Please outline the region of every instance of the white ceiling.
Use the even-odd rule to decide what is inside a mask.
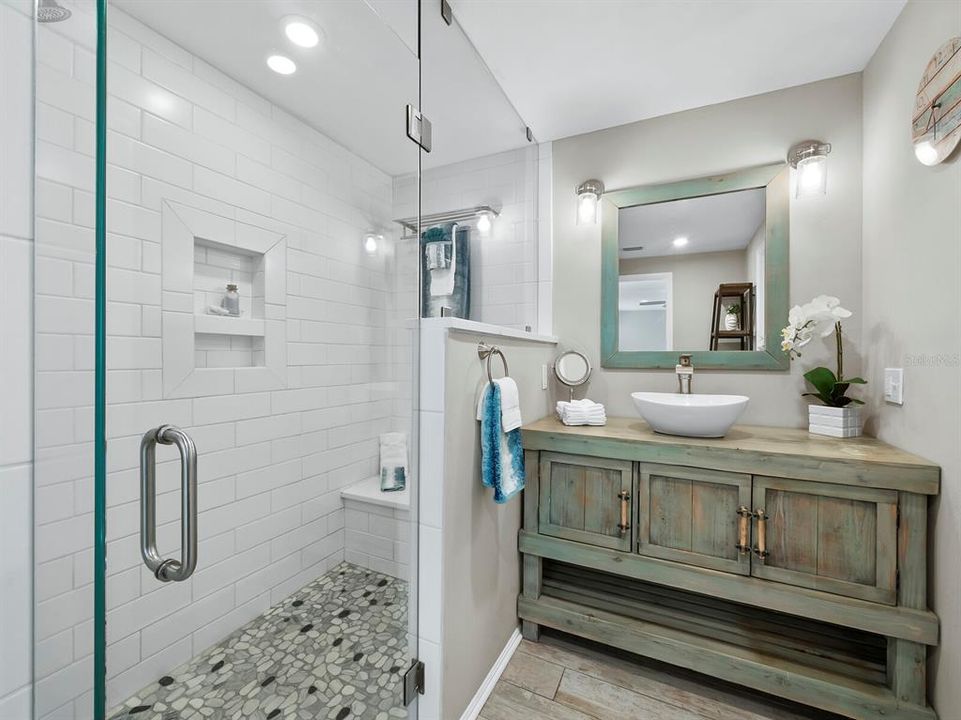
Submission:
[[[746,247],[765,218],[765,188],[757,188],[723,194],[631,207],[620,210],[618,216],[618,239],[621,258],[643,258],[738,250]],[[680,248],[673,247],[673,240],[679,236],[688,237],[688,244]],[[624,249],[643,245],[642,251],[628,251]]]
[[[408,103],[422,108],[434,124],[433,150],[424,159],[424,167],[433,167],[526,145],[523,123],[461,29],[445,25],[438,13],[424,13],[422,33],[425,60],[421,69],[422,97],[418,96],[417,37],[417,0],[182,0],[111,0],[111,6],[119,7],[164,36],[322,132],[392,176],[416,172],[418,149],[405,135],[405,108]],[[321,28],[325,38],[317,48],[308,49],[294,47],[283,34],[283,19],[289,16],[305,17]],[[299,66],[295,75],[279,76],[265,66],[265,57],[276,52],[290,56]]]
[[[550,140],[846,74],[862,70],[905,4],[903,0],[514,0],[451,0],[457,18],[539,141]]]

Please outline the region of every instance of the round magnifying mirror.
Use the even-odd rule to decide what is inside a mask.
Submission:
[[[574,350],[570,350],[560,355],[555,361],[553,369],[558,381],[570,388],[570,399],[573,400],[574,388],[586,383],[590,377],[592,370],[589,360],[584,354]]]

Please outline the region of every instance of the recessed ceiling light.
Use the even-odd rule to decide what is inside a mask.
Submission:
[[[270,69],[279,74],[284,75],[288,75],[293,74],[296,70],[296,64],[288,57],[280,55],[272,55],[267,58],[267,64]]]
[[[679,236],[673,240],[673,247],[682,247],[688,244],[688,238],[683,236]]]
[[[308,22],[300,18],[293,18],[286,21],[284,29],[287,38],[296,45],[306,48],[311,48],[316,46],[320,40],[320,35],[316,28]]]

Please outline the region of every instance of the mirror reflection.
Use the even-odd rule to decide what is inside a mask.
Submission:
[[[766,189],[762,187],[732,192],[622,208],[618,212],[618,351],[707,350],[757,351],[766,349],[764,313],[766,224]]]

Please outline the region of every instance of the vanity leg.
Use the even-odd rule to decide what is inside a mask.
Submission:
[[[538,531],[539,471],[539,452],[527,450],[525,454],[525,466],[526,484],[523,494],[523,529],[534,534]],[[524,554],[522,558],[522,594],[524,598],[535,600],[540,597],[542,586],[542,557]],[[523,619],[521,623],[522,634],[525,639],[534,642],[539,641],[540,625]]]
[[[927,650],[926,646],[922,644],[888,637],[888,684],[900,703],[916,705],[922,707],[926,707],[926,672]]]
[[[898,564],[900,579],[898,586],[898,605],[906,607],[926,610],[927,569],[926,557],[928,498],[919,494],[899,492]],[[926,671],[927,649],[925,645],[889,637],[887,658],[888,670],[888,685],[900,703],[923,707],[927,706],[926,687]]]
[[[542,577],[542,558],[532,555],[523,555],[523,587],[522,592],[524,597],[530,599],[538,599],[541,593]],[[539,639],[540,629],[539,624],[522,619],[521,627],[523,638],[536,643]]]

